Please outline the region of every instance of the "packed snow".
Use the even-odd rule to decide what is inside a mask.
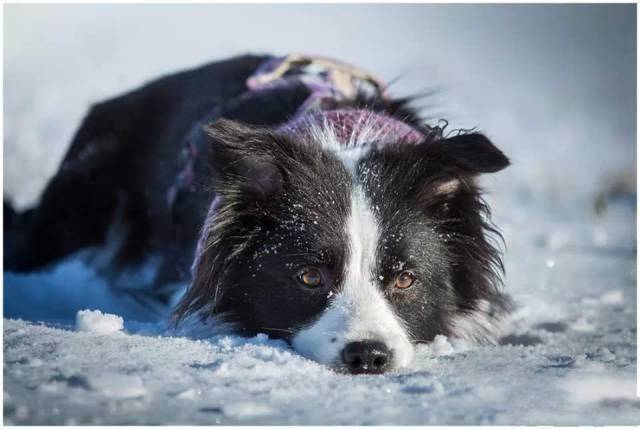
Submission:
[[[171,9],[177,25],[165,28],[166,9],[82,9],[81,13],[47,7],[37,10],[15,6],[5,9],[5,193],[23,206],[33,203],[61,155],[88,102],[119,92],[156,74],[247,49],[286,52],[313,51],[351,60],[390,79],[408,68],[411,72],[398,85],[413,92],[429,78],[449,86],[453,126],[480,126],[514,161],[507,171],[484,179],[495,220],[505,236],[506,287],[518,305],[499,346],[480,346],[440,335],[431,343],[418,346],[413,365],[405,370],[376,376],[339,374],[294,352],[285,342],[262,334],[246,339],[216,326],[187,326],[179,330],[167,326],[168,308],[146,306],[90,269],[86,250],[42,271],[26,275],[4,272],[4,424],[149,424],[203,425],[214,424],[389,424],[598,425],[637,424],[640,420],[640,401],[636,396],[636,276],[635,101],[629,88],[635,85],[635,44],[627,41],[629,11],[594,7],[579,9],[564,8],[476,9],[466,6],[452,9],[346,7],[339,12],[308,14],[306,20],[290,20],[293,32],[332,26],[340,37],[291,38],[269,30],[284,14],[304,14],[301,7],[251,15],[246,8],[203,14],[199,8]],[[139,286],[154,272],[152,257],[147,268],[120,279],[130,287]],[[239,42],[233,26],[245,20],[261,35]],[[398,36],[386,41],[376,37],[375,19],[384,19],[386,32]],[[159,47],[141,61],[140,52]],[[121,39],[111,40],[116,23]],[[201,40],[211,41],[208,51],[203,52]],[[35,70],[49,70],[34,80]],[[141,21],[149,31],[139,34]]]

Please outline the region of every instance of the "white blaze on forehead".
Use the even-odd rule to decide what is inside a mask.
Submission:
[[[357,186],[352,190],[351,199],[351,206],[350,215],[346,226],[349,242],[349,262],[346,268],[346,285],[357,283],[364,280],[368,280],[374,276],[376,266],[375,262],[376,258],[376,251],[380,234],[378,223],[361,186]],[[344,289],[347,292],[353,293],[354,291]]]
[[[373,112],[366,112],[362,111],[346,133],[344,129],[337,129],[337,125],[326,118],[319,119],[315,118],[309,120],[306,131],[326,150],[331,152],[342,161],[346,168],[353,176],[359,160],[364,157],[375,145],[391,143],[398,137],[394,132],[394,122],[385,123],[380,120],[380,115]],[[340,111],[334,114],[339,117]]]
[[[376,253],[381,232],[376,217],[362,188],[357,185],[352,189],[351,202],[351,212],[346,225],[349,247],[349,257],[345,267],[345,280],[339,292],[325,311],[317,321],[299,332],[292,340],[293,347],[302,354],[321,363],[328,364],[339,363],[342,350],[348,342],[370,340],[383,342],[393,353],[392,366],[396,368],[408,365],[412,359],[413,349],[402,323],[394,313],[379,289],[376,276]]]

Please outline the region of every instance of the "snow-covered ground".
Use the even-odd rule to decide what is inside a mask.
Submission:
[[[119,294],[84,264],[85,252],[40,273],[25,275],[4,272],[4,424],[628,424],[640,422],[640,401],[635,396],[636,358],[635,45],[635,11],[630,7],[509,7],[436,6],[312,8],[168,7],[32,7],[5,6],[5,91],[4,192],[22,206],[32,203],[56,165],[87,104],[135,85],[156,74],[241,51],[314,52],[346,58],[389,79],[407,70],[397,87],[400,94],[442,83],[448,94],[437,102],[455,127],[479,126],[512,158],[513,167],[485,181],[497,223],[506,235],[506,286],[518,304],[506,336],[498,347],[483,347],[439,337],[433,344],[419,346],[415,363],[409,370],[378,376],[352,376],[335,373],[294,353],[286,344],[261,335],[249,339],[227,334],[180,332],[165,329],[166,309],[146,309],[125,295]],[[625,192],[598,199],[613,182]],[[124,318],[102,317],[96,313],[76,313],[83,309],[98,309]],[[148,272],[129,275],[127,281],[143,284]],[[234,27],[254,29],[240,40]],[[281,32],[270,31],[275,23],[288,18]],[[386,38],[379,38],[375,23],[385,28]],[[321,35],[331,24],[335,38]],[[169,13],[175,25],[164,25]]]

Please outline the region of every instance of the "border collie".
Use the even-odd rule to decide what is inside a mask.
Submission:
[[[190,284],[174,311],[175,324],[193,317],[203,321],[222,320],[247,336],[261,332],[287,340],[298,353],[339,370],[354,373],[378,373],[410,365],[415,343],[431,341],[438,334],[484,342],[496,341],[501,318],[509,311],[509,299],[501,292],[502,265],[495,238],[499,238],[476,181],[479,174],[499,172],[510,163],[485,135],[468,130],[445,134],[442,127],[426,125],[408,105],[411,99],[391,99],[378,79],[352,66],[325,58],[294,55],[285,57],[243,56],[164,77],[136,90],[93,106],[79,129],[59,169],[46,188],[37,207],[18,214],[5,202],[5,269],[30,272],[84,247],[107,245],[116,250],[102,272],[108,277],[141,264],[151,254],[162,260],[148,294],[167,303],[171,284]]]

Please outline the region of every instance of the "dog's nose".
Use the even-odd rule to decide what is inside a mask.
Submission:
[[[342,359],[345,366],[348,371],[354,374],[361,374],[365,373],[374,374],[380,374],[387,370],[390,366],[392,357],[392,353],[384,343],[376,341],[360,341],[348,343],[344,348],[342,352]]]

